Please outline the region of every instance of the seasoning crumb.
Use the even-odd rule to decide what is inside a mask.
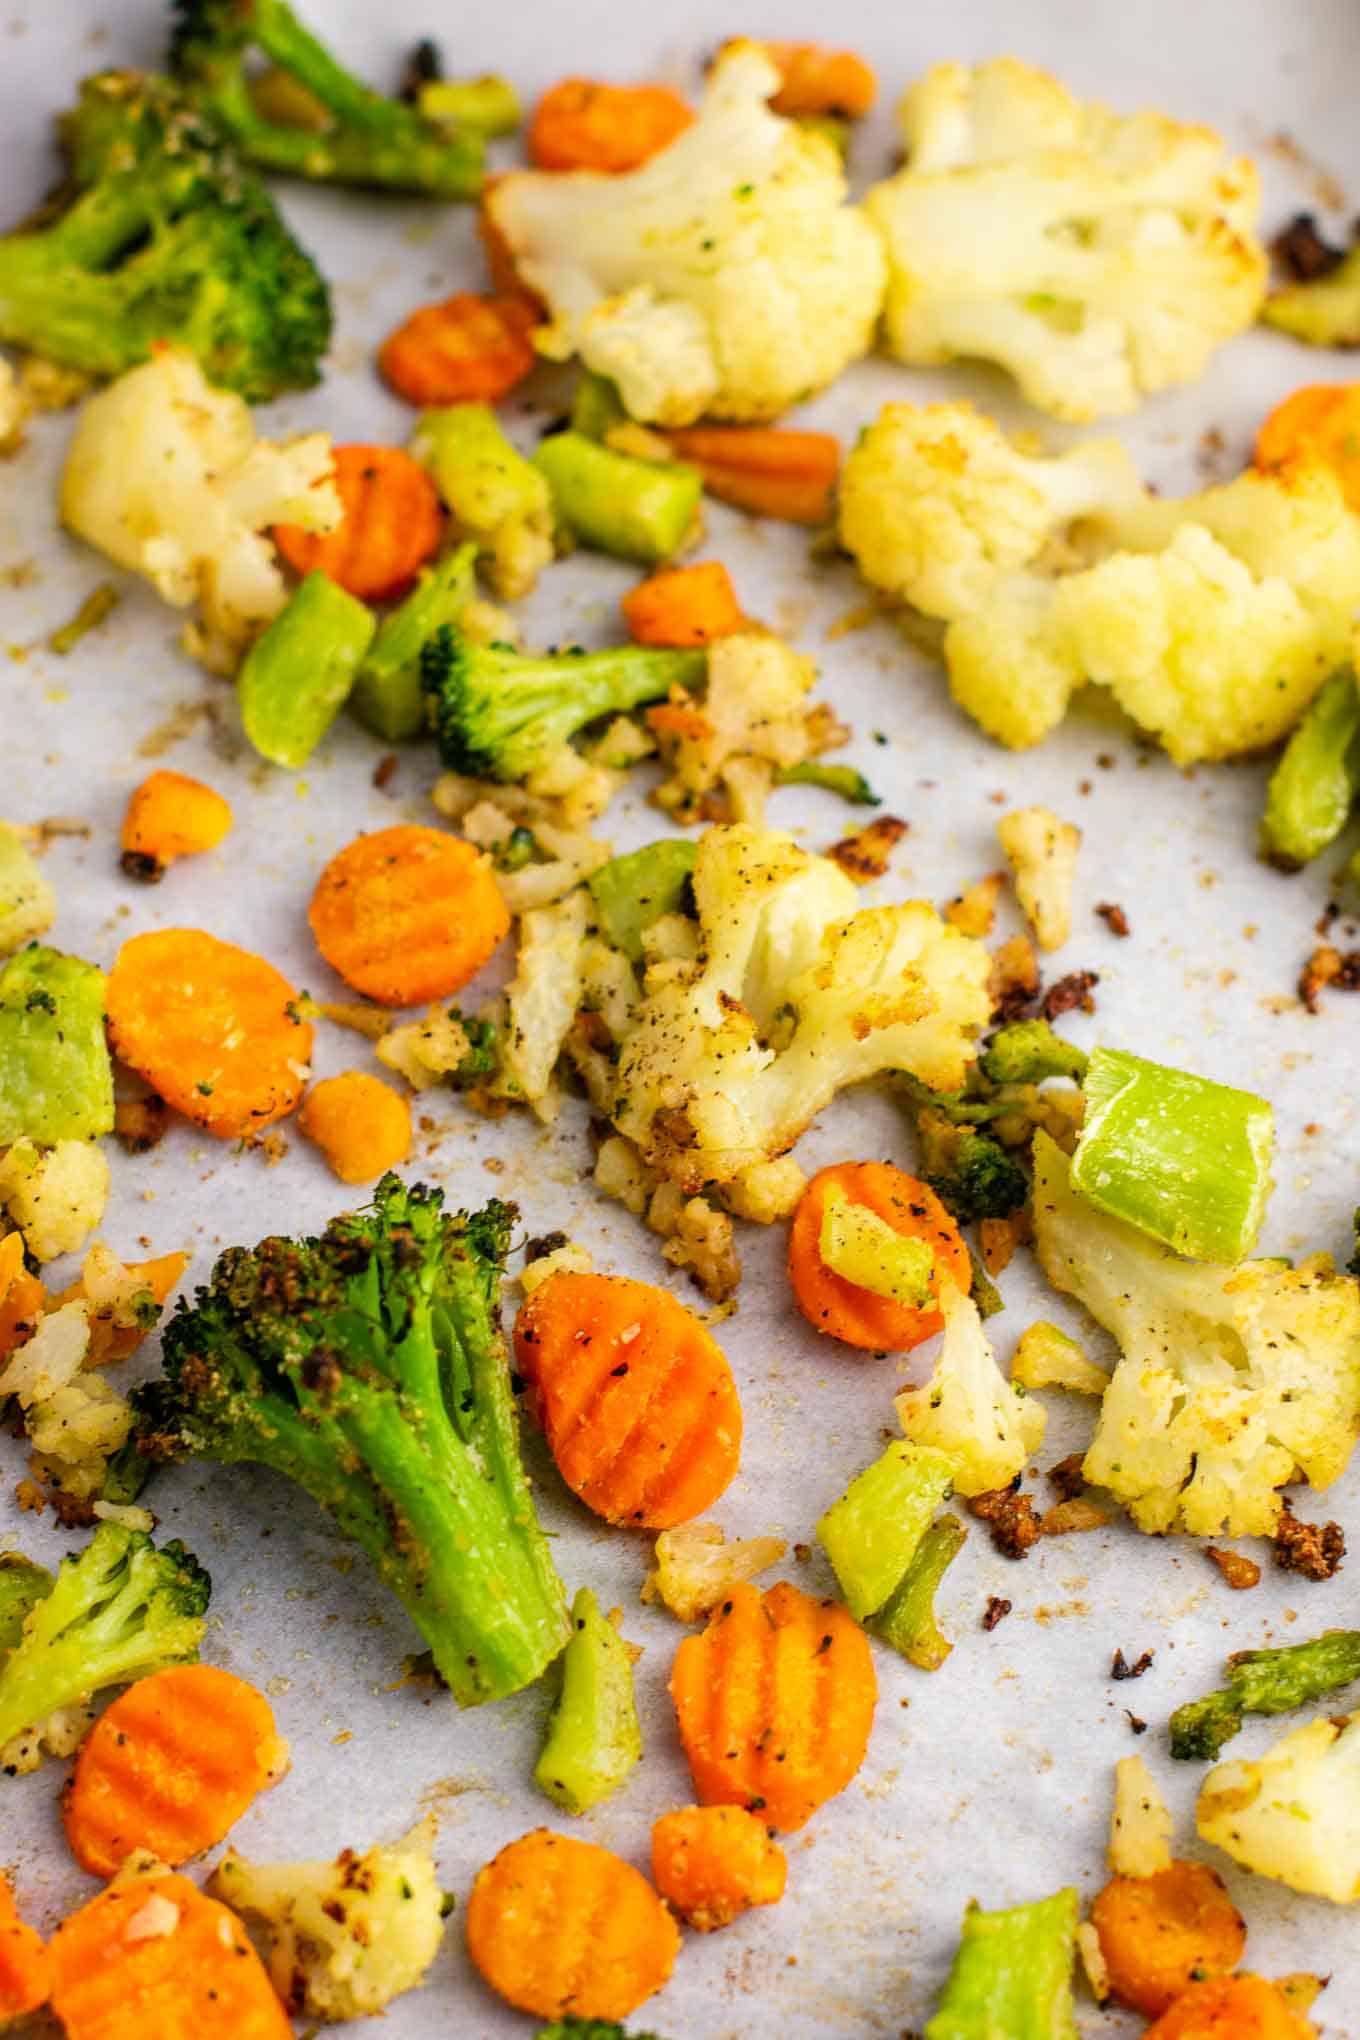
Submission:
[[[1151,1649],[1145,1650],[1131,1663],[1127,1660],[1122,1648],[1116,1648],[1111,1664],[1110,1677],[1116,1681],[1136,1680],[1142,1677],[1153,1665],[1155,1654]]]
[[[1131,930],[1127,915],[1123,907],[1115,902],[1101,902],[1095,908],[1096,915],[1104,921],[1112,935],[1121,939],[1129,937]]]
[[[974,1495],[968,1502],[969,1513],[988,1524],[993,1545],[1004,1556],[1013,1560],[1022,1559],[1042,1535],[1040,1522],[1034,1511],[1031,1497],[1012,1487]]]
[[[1004,1618],[1011,1613],[1013,1604],[1009,1599],[993,1595],[988,1598],[985,1611],[981,1619],[981,1626],[984,1631],[989,1632],[995,1629]]]
[[[1072,1453],[1049,1469],[1047,1477],[1057,1493],[1060,1501],[1071,1500],[1081,1493],[1085,1485],[1083,1470],[1084,1457],[1083,1453]]]
[[[1279,1569],[1297,1573],[1310,1580],[1320,1582],[1332,1578],[1340,1568],[1346,1551],[1346,1540],[1340,1525],[1333,1520],[1323,1524],[1306,1523],[1295,1517],[1289,1500],[1285,1497],[1273,1540],[1275,1560]]]
[[[1054,983],[1045,993],[1041,1003],[1042,1016],[1051,1023],[1068,1012],[1078,1009],[1089,1014],[1095,1012],[1094,988],[1100,981],[1098,972],[1079,970],[1068,974]]]
[[[1360,991],[1360,950],[1344,954],[1331,945],[1325,943],[1318,946],[1308,958],[1298,981],[1298,996],[1310,1014],[1319,1012],[1320,992],[1331,985],[1342,991]]]
[[[795,1560],[801,1564],[807,1564],[812,1558],[812,1547],[805,1543],[794,1543],[793,1550]]]
[[[1125,1712],[1131,1732],[1136,1736],[1140,1736],[1145,1733],[1148,1725],[1147,1721],[1126,1708]]]
[[[883,876],[888,869],[892,852],[908,831],[910,823],[898,817],[884,815],[867,824],[865,828],[837,842],[826,854],[856,883],[865,883]]]
[[[372,775],[372,784],[378,791],[386,791],[398,768],[399,761],[396,752],[389,752],[380,759],[374,768]]]
[[[1231,1550],[1210,1545],[1205,1548],[1205,1555],[1215,1564],[1228,1586],[1235,1591],[1244,1591],[1255,1587],[1261,1579],[1261,1567],[1257,1562],[1244,1555]]]

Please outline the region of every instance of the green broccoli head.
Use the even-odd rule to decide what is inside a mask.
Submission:
[[[577,2018],[569,2015],[540,2029],[534,2040],[660,2040],[658,2035],[630,2032],[616,2022]]]
[[[456,1006],[449,1011],[467,1037],[469,1047],[449,1079],[452,1088],[461,1091],[474,1090],[489,1083],[498,1075],[500,1068],[499,1029],[493,1020],[465,1014]]]
[[[336,1217],[318,1239],[274,1238],[223,1253],[192,1307],[182,1303],[164,1335],[165,1378],[134,1395],[140,1448],[154,1459],[194,1453],[217,1461],[262,1463],[294,1480],[363,1548],[424,1635],[439,1671],[462,1705],[502,1696],[534,1680],[567,1640],[564,1597],[536,1519],[522,1463],[499,1311],[500,1284],[514,1210],[497,1202],[472,1215],[445,1213],[441,1193],[385,1176],[371,1208]]]
[[[0,240],[0,339],[92,374],[114,376],[146,358],[157,341],[176,341],[192,349],[210,380],[256,401],[316,382],[331,332],[327,285],[257,180],[246,172],[212,126],[164,79],[122,69],[84,80],[78,104],[58,122],[68,165],[68,185],[37,218]]]
[[[922,1153],[921,1174],[959,1223],[1007,1216],[1027,1203],[1030,1192],[1029,1178],[1015,1155],[990,1136],[967,1124],[955,1124],[942,1113],[925,1107],[916,1115]]]
[[[1040,1083],[1049,1078],[1062,1077],[1081,1082],[1089,1059],[1081,1049],[1058,1036],[1046,1020],[1031,1018],[1000,1027],[988,1041],[980,1059],[981,1070],[990,1082],[999,1085]]]
[[[17,1551],[0,1552],[0,1657],[7,1655],[19,1641],[25,1623],[34,1606],[51,1592],[54,1578],[46,1569],[27,1559]]]

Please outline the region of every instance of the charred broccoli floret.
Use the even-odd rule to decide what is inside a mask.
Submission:
[[[534,1680],[568,1640],[564,1595],[538,1524],[523,1467],[499,1310],[502,1270],[514,1213],[499,1202],[471,1215],[444,1213],[442,1193],[388,1175],[377,1185],[372,1208],[335,1217],[318,1239],[272,1238],[223,1253],[192,1307],[182,1303],[164,1334],[165,1377],[135,1394],[141,1448],[154,1458],[187,1455],[267,1465],[299,1484],[368,1555],[429,1643],[437,1668],[461,1705],[502,1697]]]
[[[920,1110],[916,1121],[922,1149],[922,1176],[956,1219],[965,1224],[981,1218],[1003,1218],[1029,1201],[1029,1178],[1016,1156],[993,1137],[968,1124],[955,1124],[944,1114],[927,1107]]]
[[[1245,1714],[1276,1715],[1318,1700],[1360,1679],[1360,1631],[1333,1630],[1301,1644],[1234,1653],[1227,1661],[1225,1686],[1174,1710],[1169,1726],[1171,1755],[1180,1759],[1216,1759],[1224,1745],[1240,1732]]]

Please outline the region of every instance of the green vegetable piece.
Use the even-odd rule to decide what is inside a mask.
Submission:
[[[779,767],[774,774],[774,783],[779,786],[798,784],[812,785],[837,795],[851,805],[881,806],[881,796],[876,794],[863,774],[853,767],[843,764],[825,764],[814,761],[804,761],[794,765]]]
[[[926,1529],[912,1559],[890,1598],[868,1622],[871,1632],[921,1670],[934,1671],[944,1664],[953,1647],[938,1626],[933,1601],[944,1574],[966,1541],[967,1529],[959,1518],[948,1511]]]
[[[1169,1724],[1171,1754],[1174,1758],[1215,1760],[1226,1743],[1240,1731],[1246,1714],[1277,1715],[1321,1699],[1360,1678],[1360,1631],[1333,1630],[1298,1645],[1236,1653],[1227,1660],[1227,1686],[1175,1710]]]
[[[937,2010],[925,2027],[925,2040],[1079,2040],[1073,2007],[1072,1976],[1079,1905],[1076,1891],[1070,1888],[1033,1903],[988,1913],[971,1904],[963,1918],[961,1943]]]
[[[6,1657],[18,1644],[26,1621],[35,1606],[51,1592],[54,1578],[46,1569],[29,1560],[17,1551],[0,1552],[0,1658]]]
[[[1259,314],[1264,322],[1310,345],[1331,348],[1360,347],[1360,246],[1353,248],[1337,267],[1310,281],[1289,286],[1271,294]]]
[[[588,370],[583,372],[575,388],[570,419],[571,432],[597,442],[603,442],[610,428],[627,422],[628,417],[614,381]]]
[[[818,1245],[819,1258],[833,1273],[856,1286],[912,1309],[920,1309],[930,1300],[935,1254],[927,1242],[901,1234],[872,1210],[854,1202],[834,1183],[825,1196]]]
[[[1360,794],[1360,687],[1351,668],[1342,668],[1324,684],[1292,734],[1270,778],[1262,827],[1262,847],[1268,860],[1294,870],[1318,856],[1341,833]]]
[[[637,966],[644,960],[642,934],[667,914],[685,911],[697,852],[695,842],[684,838],[667,838],[610,860],[586,880],[602,931],[609,942]]]
[[[676,462],[650,462],[613,451],[573,430],[545,438],[534,453],[534,464],[548,481],[558,519],[582,545],[617,557],[654,565],[671,559],[694,531],[702,494],[702,478],[697,470]]]
[[[508,440],[493,409],[488,404],[468,402],[423,411],[411,442],[411,453],[427,467],[446,506],[471,533],[491,532],[509,521],[549,511],[552,495],[543,474]]]
[[[476,548],[469,543],[423,571],[414,591],[383,620],[358,670],[348,705],[361,722],[386,742],[405,742],[428,730],[428,706],[421,682],[420,657],[424,644],[445,623],[457,624],[474,593]]]
[[[822,1515],[815,1532],[831,1563],[847,1607],[860,1622],[889,1601],[914,1558],[938,1505],[951,1490],[954,1463],[948,1454],[897,1440],[871,1465],[853,1479],[844,1494]]]
[[[122,600],[122,591],[110,582],[96,587],[85,597],[67,623],[52,632],[47,639],[47,649],[58,656],[67,656],[92,632],[98,629]]]
[[[569,1813],[582,1814],[616,1792],[642,1757],[642,1741],[635,1701],[632,1665],[625,1641],[601,1611],[593,1591],[584,1587],[577,1592],[571,1609],[572,1635],[562,1656],[561,1687],[548,1721],[544,1746],[534,1771],[535,1782],[548,1797]]]
[[[1058,1036],[1046,1020],[1028,1018],[1001,1027],[988,1040],[980,1060],[982,1073],[995,1085],[1039,1083],[1049,1078],[1062,1077],[1082,1082],[1089,1058],[1080,1048]]]
[[[953,1123],[945,1111],[931,1106],[919,1110],[916,1121],[921,1150],[920,1174],[960,1225],[985,1217],[1003,1218],[1027,1203],[1030,1192],[1029,1179],[1016,1157],[991,1136],[966,1123]]]
[[[582,2019],[569,2015],[540,2029],[534,2040],[660,2040],[660,2036],[651,2033],[629,2032],[621,2025],[612,2021]]]
[[[95,966],[34,944],[11,958],[0,974],[0,1150],[25,1137],[47,1148],[63,1140],[90,1140],[112,1130],[114,1113],[111,1063],[104,1028],[105,978]]]
[[[294,770],[305,764],[345,703],[376,631],[376,620],[367,607],[319,570],[308,575],[248,652],[236,678],[244,730],[254,749],[272,763]]]
[[[41,936],[51,926],[56,914],[55,894],[17,830],[8,823],[0,822],[0,957]]]
[[[1004,1301],[998,1288],[992,1281],[977,1253],[969,1245],[968,1249],[971,1272],[971,1283],[970,1294],[980,1316],[984,1321],[1004,1310]]]
[[[416,102],[421,118],[432,124],[480,133],[487,138],[497,138],[514,132],[520,123],[522,112],[518,94],[510,81],[496,74],[473,79],[433,80],[421,86]]]
[[[1259,1231],[1270,1186],[1274,1117],[1269,1103],[1251,1094],[1114,1049],[1093,1050],[1085,1079],[1086,1112],[1071,1171],[1072,1184],[1096,1207],[1162,1241],[1189,1258],[1232,1264],[1249,1252]]]

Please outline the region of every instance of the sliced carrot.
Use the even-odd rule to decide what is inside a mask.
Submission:
[[[621,606],[632,638],[639,644],[660,647],[699,647],[742,629],[745,622],[726,566],[715,560],[664,570],[643,581],[622,598]]]
[[[396,1006],[438,1000],[458,992],[482,967],[510,931],[510,919],[488,859],[465,839],[421,825],[399,825],[358,837],[328,862],[317,883],[309,910],[310,927],[323,957],[352,988],[381,1003]]]
[[[203,1894],[189,1879],[172,1873],[120,1880],[61,1922],[49,1945],[52,1962],[51,2005],[69,2040],[217,2040],[292,2040],[292,2027],[241,1922],[227,1907]]]
[[[19,1916],[11,1884],[6,1876],[0,1873],[0,2021],[7,2021],[35,2010],[46,2002],[51,1988],[51,1960],[49,1951],[38,1933]]]
[[[303,1102],[298,1119],[299,1130],[319,1147],[336,1176],[343,1182],[357,1184],[373,1180],[408,1158],[412,1137],[412,1122],[408,1102],[389,1085],[369,1073],[349,1071],[314,1085]]]
[[[486,1982],[514,2007],[546,2019],[622,2020],[660,1987],[672,1972],[680,1937],[670,1914],[640,1872],[607,1850],[572,1837],[539,1828],[510,1844],[477,1874],[468,1902],[465,1928],[470,1956]]]
[[[520,1310],[514,1333],[517,1366],[530,1387],[556,1464],[568,1486],[604,1520],[655,1529],[671,1527],[699,1516],[725,1490],[738,1469],[742,1431],[741,1409],[730,1368],[720,1348],[696,1316],[665,1289],[625,1278],[562,1270],[540,1285]]]
[[[131,877],[157,882],[171,864],[179,858],[208,851],[222,841],[233,824],[232,806],[212,788],[197,779],[168,770],[156,770],[140,783],[130,798],[121,829],[122,869]]]
[[[930,1187],[887,1163],[847,1162],[824,1167],[809,1183],[795,1212],[789,1236],[788,1276],[798,1308],[816,1329],[856,1347],[877,1351],[907,1351],[944,1329],[939,1309],[917,1310],[858,1286],[827,1268],[821,1259],[820,1242],[825,1199],[833,1185],[853,1203],[864,1206],[904,1236],[924,1240],[937,1256],[930,1284],[937,1295],[942,1269],[965,1295],[971,1287],[971,1262],[957,1225]]]
[[[687,1637],[677,1650],[670,1685],[681,1737],[699,1799],[705,1804],[736,1804],[759,1813],[772,1828],[785,1831],[800,1828],[822,1804],[845,1788],[863,1761],[875,1709],[876,1681],[867,1638],[838,1602],[815,1600],[783,1581],[762,1594],[747,1582],[734,1587],[700,1635]]]
[[[26,1272],[24,1264],[23,1236],[17,1231],[0,1238],[0,1361],[4,1360],[31,1336],[46,1305],[47,1291],[41,1279]]]
[[[375,601],[397,596],[411,586],[423,565],[435,554],[441,534],[442,514],[437,490],[425,468],[403,449],[387,446],[347,444],[334,448],[334,481],[342,503],[342,519],[333,531],[318,534],[287,523],[274,527],[273,535],[282,555],[300,576],[320,570],[361,601]]]
[[[622,87],[581,78],[568,78],[553,86],[538,102],[528,132],[528,149],[532,163],[545,170],[591,170],[615,174],[633,170],[655,155],[693,122],[695,116],[684,100],[668,88],[657,86]]]
[[[1360,510],[1360,383],[1305,386],[1295,391],[1270,413],[1259,430],[1254,456],[1256,467],[1269,471],[1310,459],[1324,463],[1336,471],[1351,509]]]
[[[421,306],[386,338],[378,353],[378,368],[389,386],[412,405],[437,406],[467,401],[495,402],[527,377],[537,358],[528,335],[539,319],[533,303],[522,295],[483,296],[461,291],[438,303]]]
[[[183,1864],[223,1839],[260,1792],[275,1784],[288,1768],[288,1746],[278,1734],[268,1701],[253,1686],[219,1667],[196,1663],[169,1668],[134,1682],[103,1712],[81,1747],[62,1807],[69,1846],[82,1868],[107,1880],[134,1851],[145,1850],[170,1866]]]
[[[1114,1876],[1096,1897],[1091,1914],[1109,1975],[1111,1992],[1122,2002],[1152,2019],[1162,2014],[1192,1981],[1229,1974],[1242,1959],[1247,1936],[1244,1921],[1233,1905],[1221,1879],[1208,1865],[1177,1859],[1166,1868],[1146,1877]]]
[[[777,1903],[784,1893],[787,1871],[785,1855],[758,1816],[734,1804],[685,1808],[662,1816],[652,1828],[651,1859],[653,1880],[661,1894],[688,1925],[703,1933],[726,1925],[753,1907]]]
[[[197,929],[178,928],[146,933],[125,941],[107,981],[106,1010],[113,1053],[184,1117],[220,1138],[237,1138],[269,1126],[295,1109],[305,1086],[313,1041],[313,1027],[298,1015],[297,994],[279,972],[264,959]]]
[[[181,1278],[190,1258],[184,1251],[127,1265],[124,1272],[136,1282],[132,1294],[137,1322],[127,1323],[128,1309],[123,1296],[113,1305],[90,1295],[84,1274],[51,1301],[54,1309],[76,1300],[89,1300],[93,1306],[89,1314],[91,1338],[85,1363],[88,1367],[122,1359],[134,1352],[153,1327],[166,1300]],[[143,1314],[141,1305],[149,1306]]]
[[[1192,1984],[1144,2034],[1144,2040],[1315,2040],[1315,2028],[1296,2014],[1275,1984],[1253,1973],[1233,1977],[1210,1979]]]
[[[823,524],[831,517],[840,461],[840,444],[833,436],[821,433],[760,427],[696,426],[668,431],[664,435],[677,457],[701,471],[707,492],[751,513],[807,525]]]
[[[771,103],[777,112],[790,116],[840,116],[856,120],[869,112],[877,95],[877,78],[871,67],[853,51],[832,49],[819,43],[775,40],[761,44],[780,72],[782,83]]]

